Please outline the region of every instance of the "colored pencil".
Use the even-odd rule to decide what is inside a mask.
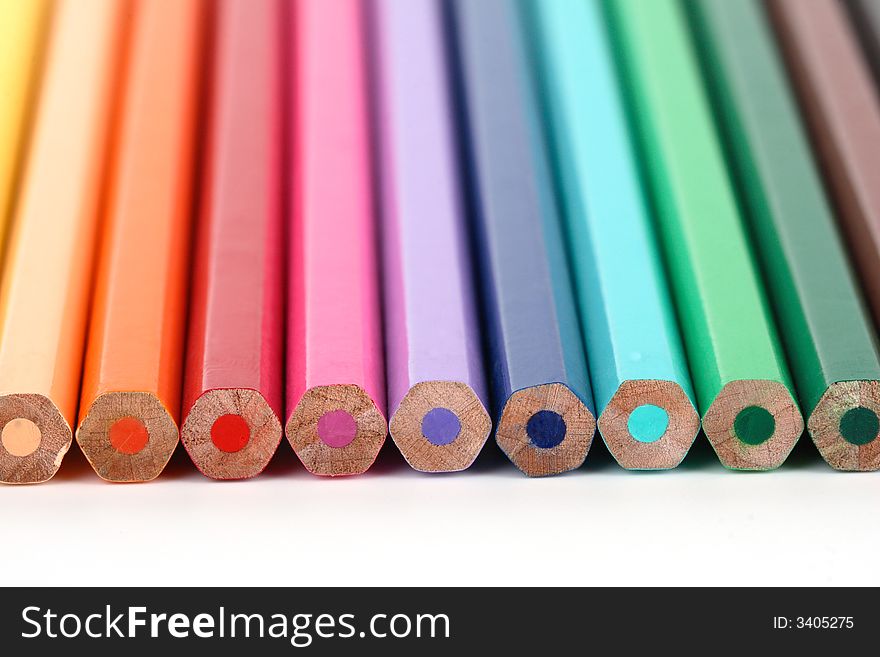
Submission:
[[[72,442],[79,394],[99,214],[117,86],[127,3],[116,0],[59,0],[56,9],[29,156],[4,269],[0,306],[0,417],[3,447],[0,451],[0,481],[8,483],[33,483],[48,480],[55,474]]]
[[[461,1],[451,4],[458,49],[467,168],[471,176],[472,205],[478,228],[479,262],[484,293],[484,313],[489,342],[493,390],[497,407],[496,440],[503,451],[524,473],[534,476],[562,473],[582,465],[596,431],[586,361],[564,247],[540,125],[534,90],[530,84],[523,30],[515,3],[505,0]]]
[[[178,442],[177,420],[180,402],[192,198],[202,32],[206,17],[202,0],[139,0],[136,4],[114,157],[93,308],[88,338],[77,441],[97,474],[109,481],[146,481],[160,475]]]
[[[181,440],[201,473],[217,479],[239,479],[256,475],[263,470],[278,447],[281,437],[283,346],[283,269],[281,83],[281,3],[277,0],[221,0],[216,3],[216,28],[213,41],[213,67],[205,163],[201,191],[201,214],[197,232],[184,393],[185,419],[181,428]]]
[[[44,36],[47,30],[49,2],[42,0],[23,2],[19,0],[0,0],[0,87],[0,191],[0,254],[4,247],[21,167],[32,104],[39,77]]]
[[[880,85],[880,3],[875,0],[845,0],[853,25],[858,33],[869,64],[873,71],[876,85]]]
[[[870,71],[842,5],[835,1],[815,0],[809,3],[793,2],[773,2],[769,5],[793,82],[800,96],[801,106],[812,134],[814,146],[823,165],[826,182],[836,202],[837,216],[845,235],[876,323],[880,323],[880,188],[876,173],[880,168],[880,102]]]
[[[691,447],[699,429],[699,417],[694,405],[691,381],[648,207],[639,181],[639,171],[614,70],[612,54],[598,0],[556,0],[550,3],[532,0],[529,4],[539,64],[537,79],[544,82],[542,97],[546,99],[545,123],[551,140],[563,200],[582,324],[585,332],[592,387],[599,417],[597,426],[608,448],[620,465],[629,469],[663,469],[677,466]]]
[[[650,181],[674,293],[705,432],[723,464],[733,469],[770,469],[782,464],[803,431],[803,421],[792,395],[787,367],[748,243],[689,35],[683,6],[674,0],[656,0],[650,3],[622,0],[606,4],[630,96],[633,121],[639,132],[647,177]]]
[[[880,424],[876,414],[880,407],[880,359],[869,318],[865,314],[809,145],[766,15],[758,1],[703,0],[690,4],[710,84],[714,92],[719,123],[726,132],[730,161],[739,176],[743,203],[752,228],[753,243],[762,261],[810,435],[826,461],[837,469],[874,470],[880,468]]]
[[[292,86],[296,106],[292,126],[292,174],[287,367],[288,439],[308,470],[317,475],[343,475],[363,473],[371,466],[386,438],[385,381],[380,308],[377,241],[374,207],[367,79],[366,8],[357,0],[301,0],[293,5]]]
[[[448,89],[441,6],[437,0],[379,0],[373,4],[379,114],[377,123],[381,160],[386,345],[391,436],[409,464],[417,470],[429,472],[460,471],[470,466],[484,445],[491,430],[491,420],[483,402],[486,398],[484,367],[472,288],[472,270],[454,140],[453,109]]]

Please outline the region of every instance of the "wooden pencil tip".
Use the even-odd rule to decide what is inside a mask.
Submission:
[[[316,475],[335,476],[361,474],[373,464],[384,442],[387,432],[386,420],[374,402],[360,386],[347,384],[316,386],[306,391],[297,405],[286,426],[286,435],[295,452],[309,472]]]
[[[835,469],[847,471],[877,471],[880,466],[880,382],[872,380],[836,382],[827,389],[811,414],[807,424],[810,435],[825,461]]]
[[[0,397],[0,482],[10,484],[42,483],[52,478],[57,472],[64,457],[72,443],[72,430],[58,408],[48,397],[38,394],[11,394]]]
[[[176,424],[168,411],[154,394],[145,392],[111,392],[102,394],[93,402],[76,433],[76,439],[91,466],[100,477],[110,482],[143,482],[152,480],[160,474],[170,459],[179,440],[179,432]]]
[[[700,428],[699,416],[693,404],[679,384],[663,380],[629,380],[622,383],[599,417],[598,428],[609,450],[621,467],[636,470],[653,470],[674,468],[680,464],[692,445]]]
[[[461,382],[445,381],[428,381],[415,384],[404,397],[390,421],[390,433],[393,440],[411,467],[421,472],[454,472],[466,469],[472,464],[488,439],[491,429],[491,417],[471,387]]]
[[[737,380],[725,385],[710,406],[703,419],[703,428],[722,464],[728,468],[742,470],[769,470],[780,466],[788,456],[804,430],[803,418],[788,388],[780,382],[765,380]]]
[[[205,392],[196,400],[187,415],[181,429],[181,439],[190,457],[201,473],[211,478],[225,480],[250,478],[262,472],[275,453],[282,437],[281,422],[261,393],[252,389],[213,389]]]
[[[530,387],[514,392],[505,403],[496,431],[496,441],[507,456],[522,472],[530,476],[544,476],[558,474],[580,467],[583,463],[591,445],[596,426],[595,418],[580,399],[566,385],[554,383]]]

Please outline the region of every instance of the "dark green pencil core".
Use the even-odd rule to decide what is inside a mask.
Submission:
[[[734,431],[740,440],[750,445],[758,445],[769,439],[775,431],[775,420],[772,414],[763,407],[755,406],[748,406],[740,411],[734,420]]]
[[[839,428],[840,433],[847,442],[856,445],[864,445],[874,440],[880,431],[880,420],[873,410],[860,406],[849,410],[841,417]]]

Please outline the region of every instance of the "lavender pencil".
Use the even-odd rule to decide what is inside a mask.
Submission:
[[[382,216],[388,392],[391,436],[409,464],[417,470],[429,472],[459,471],[469,467],[487,440],[492,424],[486,408],[483,364],[475,314],[466,230],[456,172],[451,100],[448,96],[440,3],[436,0],[379,0],[373,4],[376,65],[378,77],[378,127],[382,185]]]

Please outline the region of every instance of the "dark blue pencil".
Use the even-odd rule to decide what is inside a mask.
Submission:
[[[450,5],[457,62],[464,154],[469,175],[471,208],[476,228],[477,258],[483,293],[485,327],[488,337],[498,444],[519,469],[532,477],[560,473],[582,465],[596,429],[583,340],[578,321],[559,217],[540,128],[537,102],[528,73],[524,35],[516,5],[510,0],[459,0]]]

